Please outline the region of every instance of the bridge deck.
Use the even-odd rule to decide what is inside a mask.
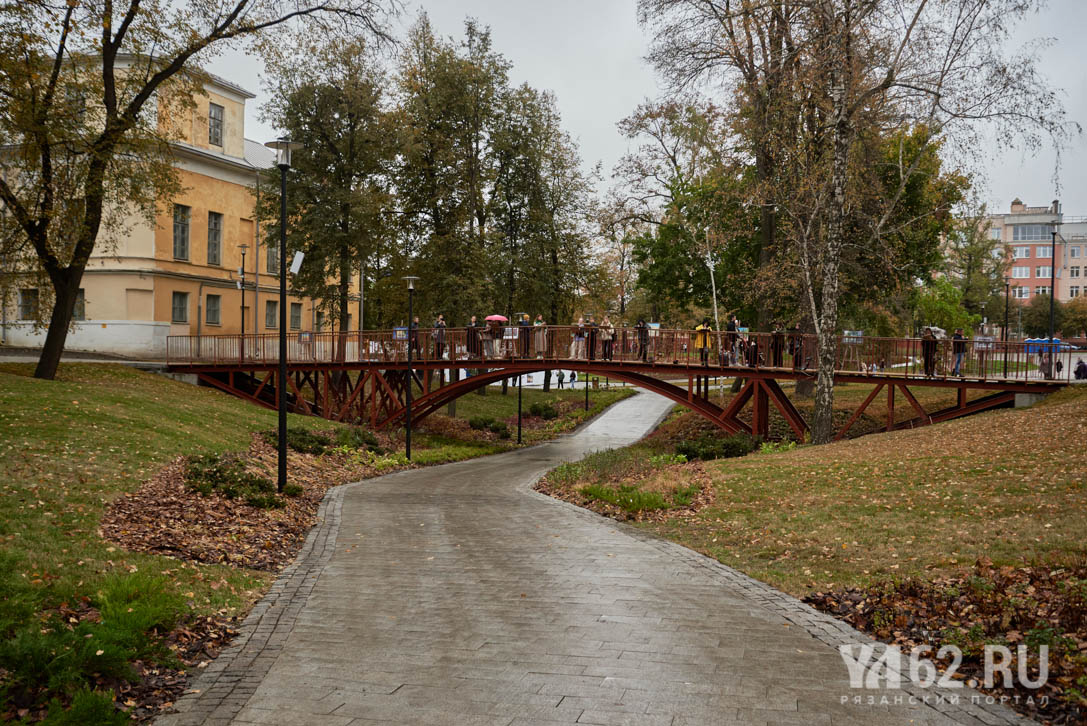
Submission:
[[[409,385],[413,388],[412,419],[419,420],[469,390],[522,373],[563,369],[613,377],[653,390],[701,413],[725,430],[766,436],[771,402],[801,438],[808,426],[777,382],[816,377],[816,336],[782,332],[738,334],[676,330],[619,328],[609,337],[601,328],[506,326],[468,329],[428,329],[334,333],[291,333],[288,342],[288,404],[293,410],[340,420],[368,421],[378,427],[403,418]],[[840,337],[837,345],[836,381],[876,384],[874,390],[838,435],[844,435],[880,391],[887,392],[888,430],[926,424],[1013,403],[1015,393],[1046,393],[1069,383],[1072,367],[1063,352],[1053,356],[1040,344],[942,340],[930,345],[913,338]],[[168,339],[168,364],[172,370],[197,374],[205,383],[273,408],[280,347],[278,335],[273,335],[173,336]],[[957,388],[958,405],[936,412],[925,411],[910,391],[911,385]],[[747,384],[725,409],[708,400],[709,377],[742,377]],[[905,423],[894,419],[896,390],[918,415]],[[737,417],[750,401],[752,408],[751,424]],[[989,394],[970,401],[970,390]],[[669,381],[686,380],[686,389]]]

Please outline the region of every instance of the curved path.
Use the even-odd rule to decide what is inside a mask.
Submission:
[[[357,726],[375,724],[528,726],[534,724],[670,725],[693,724],[1000,724],[1020,721],[1004,708],[972,704],[966,690],[955,704],[926,705],[906,691],[852,691],[837,644],[869,641],[865,636],[785,595],[698,554],[532,491],[531,483],[561,461],[576,460],[590,451],[632,443],[654,427],[672,403],[643,393],[618,404],[577,433],[548,444],[469,462],[403,472],[330,491],[322,518],[299,557],[249,616],[236,643],[213,662],[172,714],[159,718],[159,726],[250,724]]]

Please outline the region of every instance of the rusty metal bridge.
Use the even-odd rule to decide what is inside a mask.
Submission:
[[[408,386],[412,386],[411,418],[416,423],[457,398],[480,387],[518,375],[562,369],[608,377],[659,393],[707,418],[726,432],[768,437],[771,404],[801,439],[809,426],[780,385],[784,382],[816,378],[816,338],[796,332],[736,333],[617,327],[609,338],[605,329],[575,326],[504,326],[320,333],[291,331],[288,341],[287,405],[290,411],[376,427],[394,425],[405,417]],[[1059,366],[1038,344],[979,341],[925,343],[918,338],[841,337],[837,343],[836,382],[875,384],[871,392],[836,435],[842,438],[879,394],[887,396],[887,430],[917,427],[1012,404],[1017,393],[1046,394],[1068,384],[1072,365]],[[169,336],[166,364],[172,371],[197,375],[201,382],[271,409],[277,406],[279,335]],[[910,389],[918,387],[938,387],[956,390],[956,404],[933,412],[925,409]],[[742,389],[723,407],[710,400],[711,378],[743,378]],[[912,409],[913,417],[903,421],[894,420],[897,394]],[[739,416],[750,403],[750,416]]]

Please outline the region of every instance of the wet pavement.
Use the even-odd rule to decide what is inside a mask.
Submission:
[[[639,394],[614,406],[581,431],[551,443],[483,459],[404,472],[329,491],[319,524],[299,557],[250,615],[236,644],[211,664],[173,714],[159,718],[159,726],[250,724],[361,726],[368,724],[437,724],[510,726],[588,724],[643,726],[707,724],[995,724],[1024,722],[1005,709],[972,703],[968,691],[952,702],[926,706],[922,690],[853,690],[837,645],[870,642],[863,635],[789,597],[701,555],[532,491],[531,483],[558,463],[635,441],[655,426],[672,403],[652,394]]]

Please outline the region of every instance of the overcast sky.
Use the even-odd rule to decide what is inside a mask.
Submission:
[[[587,168],[600,161],[607,176],[628,146],[615,127],[643,99],[657,96],[659,91],[654,72],[643,59],[648,42],[636,20],[636,0],[483,0],[413,1],[399,25],[403,30],[421,9],[427,12],[439,33],[460,37],[464,18],[471,16],[492,27],[493,47],[512,61],[511,81],[555,92],[566,129],[577,139]],[[1062,155],[1059,193],[1054,180],[1055,154],[1051,148],[1026,157],[1022,152],[1003,152],[995,145],[989,152],[982,192],[992,211],[1005,211],[1016,195],[1029,204],[1042,205],[1060,197],[1067,215],[1087,215],[1087,136],[1081,135]],[[1054,86],[1062,90],[1068,116],[1087,127],[1087,74],[1084,70],[1083,32],[1087,27],[1087,3],[1082,0],[1052,0],[1047,10],[1030,18],[1017,30],[1013,42],[1021,45],[1040,38],[1054,38],[1053,46],[1042,52],[1042,67]],[[260,80],[261,66],[258,60],[234,52],[214,60],[209,69],[259,94],[247,108],[246,137],[262,141],[274,137],[276,131],[259,122],[258,111],[263,95]]]

